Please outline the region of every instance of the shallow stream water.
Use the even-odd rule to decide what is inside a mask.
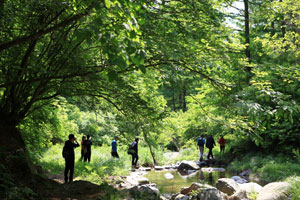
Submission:
[[[227,178],[231,175],[227,172],[204,172],[200,171],[200,170],[192,174],[188,175],[182,175],[176,170],[164,170],[162,171],[151,171],[146,174],[145,177],[148,178],[151,183],[156,183],[158,188],[162,194],[173,194],[179,192],[182,187],[188,187],[194,182],[202,183],[206,183],[210,185],[215,186],[216,182],[219,178]],[[171,179],[168,179],[164,176],[169,173],[175,176]]]

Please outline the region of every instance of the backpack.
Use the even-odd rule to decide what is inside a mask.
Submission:
[[[65,144],[62,151],[62,154],[63,158],[67,158],[69,154],[69,151],[68,153],[67,149]]]
[[[199,146],[203,146],[204,145],[203,140],[203,139],[204,138],[200,137],[197,142],[198,147]]]
[[[132,154],[136,151],[133,150],[134,142],[133,142],[129,145],[127,153],[131,155]]]

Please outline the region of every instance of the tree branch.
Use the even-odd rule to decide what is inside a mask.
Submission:
[[[41,30],[31,35],[19,38],[9,42],[2,44],[0,44],[0,52],[1,52],[6,49],[8,49],[14,46],[25,43],[26,42],[37,39],[43,36],[44,35],[57,30],[70,24],[89,14],[89,12],[94,6],[94,4],[91,4],[84,12],[76,15],[59,23],[47,29],[43,30]]]

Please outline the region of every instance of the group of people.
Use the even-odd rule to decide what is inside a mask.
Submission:
[[[135,138],[135,140],[129,145],[128,154],[130,154],[132,157],[132,167],[135,168],[136,168],[138,159],[139,159],[138,154],[138,146],[139,138]],[[119,157],[117,150],[117,144],[118,136],[116,136],[112,142],[111,145],[112,146],[111,153],[112,157],[120,158]]]
[[[74,148],[75,148],[80,146],[74,134],[71,134],[67,137],[69,138],[65,143],[63,150],[63,156],[65,160],[65,164],[64,179],[65,183],[72,182],[73,182],[74,166],[75,161],[75,157]],[[90,162],[91,158],[91,148],[92,142],[91,137],[92,136],[88,135],[87,136],[83,136],[81,142],[81,156],[80,160],[86,162],[86,161]],[[135,168],[137,164],[138,158],[139,160],[138,153],[138,146],[139,138],[136,138],[130,145],[130,151],[128,152],[132,157],[132,166]],[[112,147],[111,152],[112,157],[120,158],[119,157],[117,149],[117,142],[118,138],[117,135],[111,143]]]
[[[69,140],[65,141],[65,144],[63,150],[63,156],[65,160],[65,164],[64,179],[65,183],[71,182],[73,181],[74,165],[75,161],[75,157],[74,148],[78,147],[80,146],[74,134],[71,134],[68,136]],[[84,162],[88,161],[89,163],[91,159],[91,147],[92,143],[90,135],[88,135],[82,137],[81,146],[81,156],[80,160],[84,159]]]
[[[82,136],[81,145],[81,156],[80,160],[82,161],[83,159],[85,163],[86,161],[90,162],[91,158],[91,148],[92,142],[91,137],[90,135],[84,136],[86,135]]]
[[[75,148],[80,146],[73,134],[69,134],[69,139],[65,143],[64,150],[62,150],[67,152],[66,153],[62,152],[65,159],[65,168],[64,175],[65,183],[73,181],[74,165],[75,159],[74,147]],[[210,134],[206,139],[202,134],[197,140],[197,145],[200,151],[200,161],[204,160],[203,159],[204,149],[204,144],[209,150],[207,155],[207,159],[213,158],[213,154],[212,150],[216,144],[212,136]],[[82,160],[90,162],[91,158],[91,149],[92,141],[90,135],[82,136],[81,147],[81,156],[80,160]],[[132,161],[131,163],[133,168],[136,168],[138,159],[139,159],[138,152],[138,146],[139,138],[135,138],[135,139],[129,146],[128,152],[132,157]],[[111,153],[111,157],[119,158],[117,149],[117,145],[118,137],[116,136],[110,145],[112,146]],[[220,152],[224,154],[226,141],[222,135],[218,142],[220,145]]]
[[[200,151],[200,161],[204,160],[203,159],[204,149],[204,144],[209,150],[209,151],[207,155],[207,159],[213,158],[213,154],[212,150],[216,145],[215,141],[211,135],[209,135],[205,140],[205,138],[202,134],[197,140],[197,145]],[[220,136],[222,137],[218,140],[218,142],[220,146],[220,153],[224,153],[225,149],[226,139],[225,141],[224,136]]]

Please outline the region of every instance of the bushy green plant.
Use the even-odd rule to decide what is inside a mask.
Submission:
[[[233,161],[228,168],[228,170],[233,171],[237,171],[237,172],[245,170],[250,169],[260,177],[268,182],[279,181],[283,180],[288,177],[293,176],[300,173],[299,164],[298,160],[293,160],[284,156],[285,155],[279,155],[275,156],[269,155],[268,156],[261,154],[255,154],[251,153],[253,154],[248,154],[243,157],[243,159]]]
[[[291,195],[291,200],[300,200],[300,177],[298,176],[294,176],[287,179],[287,181],[291,183],[291,187],[289,192]]]

